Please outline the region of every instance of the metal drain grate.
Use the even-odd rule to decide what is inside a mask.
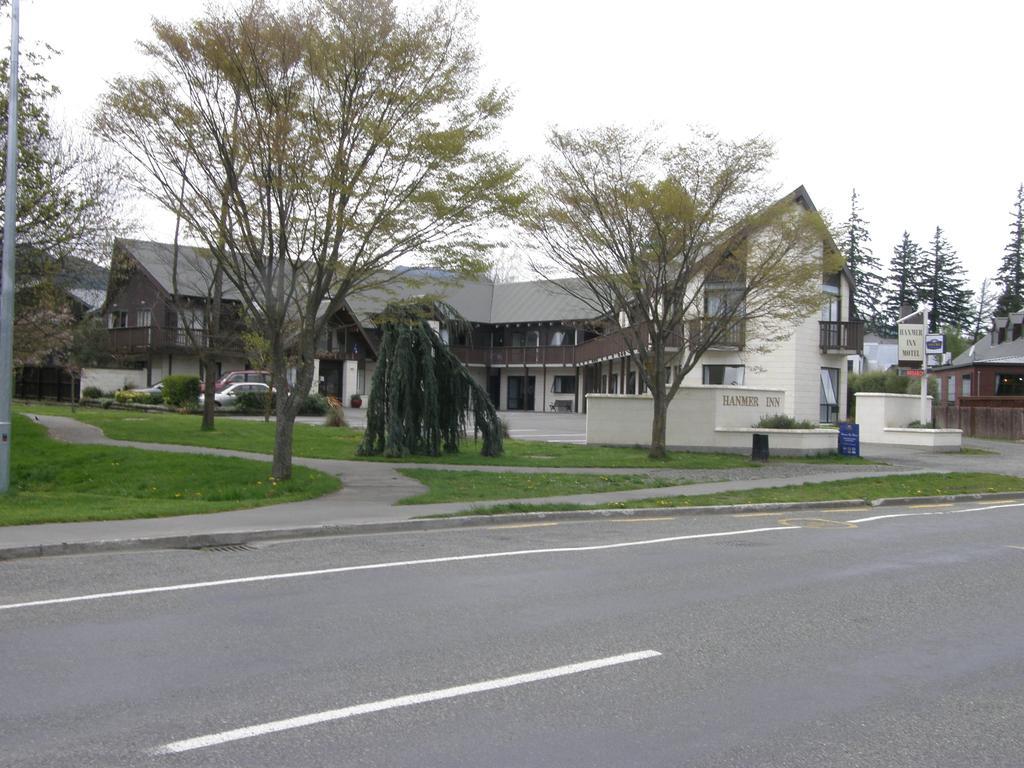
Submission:
[[[224,545],[220,545],[197,547],[197,551],[216,552],[241,552],[256,551],[257,547],[246,544],[226,544]]]

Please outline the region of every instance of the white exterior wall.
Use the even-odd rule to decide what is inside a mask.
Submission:
[[[192,355],[173,355],[170,366],[168,371],[168,356],[164,354],[152,356],[151,373],[151,382],[155,385],[169,375],[179,375],[200,376],[200,366],[199,357]],[[231,371],[246,369],[244,357],[221,359],[221,373],[225,374]]]
[[[112,392],[122,389],[136,389],[146,387],[146,371],[142,369],[118,369],[96,368],[83,368],[81,375],[81,386],[82,390],[88,387],[95,387],[106,393]]]

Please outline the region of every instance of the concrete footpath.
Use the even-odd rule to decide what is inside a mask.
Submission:
[[[0,559],[22,556],[163,546],[204,546],[273,537],[437,527],[456,524],[451,521],[409,521],[417,517],[458,512],[498,501],[396,506],[397,501],[422,491],[424,487],[396,470],[419,466],[435,470],[473,470],[506,472],[617,473],[644,473],[678,480],[682,485],[615,492],[513,500],[528,503],[564,503],[586,505],[674,495],[690,496],[716,492],[777,487],[816,480],[839,480],[881,475],[943,471],[985,471],[1024,475],[1024,445],[971,441],[992,454],[938,454],[865,446],[865,455],[888,463],[848,470],[834,464],[773,463],[764,467],[723,470],[651,470],[524,468],[417,464],[296,458],[294,462],[341,478],[343,490],[312,500],[208,514],[145,519],[48,524],[0,527]],[[132,447],[144,450],[230,456],[269,462],[268,455],[201,447],[116,441],[105,437],[99,429],[67,417],[34,416],[57,439],[77,443]]]

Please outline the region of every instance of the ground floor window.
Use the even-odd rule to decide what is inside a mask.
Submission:
[[[820,415],[819,419],[821,423],[838,424],[838,398],[839,368],[820,368]]]
[[[576,376],[557,375],[553,377],[551,392],[558,394],[574,394],[576,390]]]
[[[997,373],[995,393],[998,396],[1024,396],[1024,375],[1012,373]]]
[[[947,377],[947,391],[946,393],[948,402],[955,402],[955,376],[951,375]]]
[[[744,384],[745,366],[709,365],[703,365],[703,384],[708,385],[726,385],[741,386]]]
[[[971,374],[961,376],[961,397],[969,397],[971,394]]]

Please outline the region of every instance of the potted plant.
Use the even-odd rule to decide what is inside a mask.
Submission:
[[[351,407],[356,408],[361,408],[362,404],[362,397],[360,393],[353,393],[350,399],[350,403]]]

